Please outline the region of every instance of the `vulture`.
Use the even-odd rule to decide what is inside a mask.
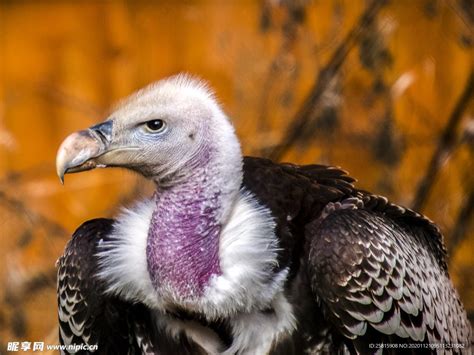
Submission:
[[[65,353],[134,354],[286,354],[351,354],[412,352],[468,353],[472,351],[472,330],[465,311],[448,273],[443,237],[436,225],[421,214],[390,202],[384,197],[355,188],[353,179],[336,166],[280,164],[264,158],[244,157],[232,124],[206,83],[189,75],[181,74],[154,83],[123,100],[103,122],[68,136],[59,148],[56,160],[57,175],[64,181],[64,175],[102,167],[122,167],[133,171],[154,182],[156,188],[153,195],[122,211],[115,219],[100,218],[87,221],[76,230],[58,261],[57,286],[59,337]]]

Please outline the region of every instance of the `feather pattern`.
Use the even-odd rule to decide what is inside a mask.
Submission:
[[[91,351],[95,349],[101,353],[116,354],[138,354],[142,353],[140,349],[147,348],[150,354],[154,353],[153,347],[144,343],[152,344],[146,332],[139,333],[134,331],[134,326],[146,330],[148,325],[146,312],[141,311],[142,306],[127,303],[117,298],[106,296],[104,285],[95,275],[98,262],[95,253],[98,245],[109,237],[112,230],[113,221],[106,219],[97,219],[86,222],[79,227],[66,247],[64,254],[60,257],[57,263],[58,271],[57,284],[59,327],[59,337],[62,345],[87,345]],[[78,353],[90,353],[84,350]]]
[[[134,271],[143,269],[138,262],[133,269],[122,269],[123,279],[118,271],[107,288],[104,271],[107,266],[120,267],[106,248],[117,242],[118,231],[113,229],[126,225],[127,230],[133,231],[133,225],[127,224],[134,213],[142,216],[138,230],[144,230],[151,214],[150,208],[143,205],[134,211],[125,212],[118,221],[98,220],[88,222],[77,230],[58,263],[58,297],[61,340],[63,344],[83,343],[100,345],[100,353],[187,354],[221,353],[228,354],[254,354],[258,351],[271,354],[366,353],[370,343],[463,343],[466,354],[470,351],[471,329],[462,306],[449,278],[442,237],[437,227],[426,218],[410,210],[394,205],[384,198],[353,188],[353,179],[340,169],[318,165],[300,166],[289,164],[277,164],[265,159],[245,157],[242,186],[245,198],[239,206],[243,215],[228,230],[248,221],[257,224],[264,223],[267,231],[273,230],[275,239],[266,239],[270,233],[252,234],[252,238],[259,238],[255,245],[268,243],[270,260],[259,262],[250,246],[236,250],[230,248],[242,242],[241,237],[220,242],[228,255],[238,252],[237,257],[228,259],[229,267],[249,257],[255,267],[250,272],[274,281],[265,301],[257,302],[255,292],[246,294],[245,287],[235,290],[245,308],[226,313],[214,308],[212,318],[204,314],[206,307],[197,311],[176,305],[158,310],[147,278],[141,278],[142,289],[132,288]],[[135,250],[122,244],[123,258],[139,255],[145,244],[142,240]],[[233,274],[229,272],[226,284],[233,285]],[[261,337],[253,337],[259,328],[263,332]],[[257,270],[263,264],[272,266]],[[232,296],[232,287],[225,290]]]
[[[355,194],[359,200],[354,208],[344,208],[344,203],[324,208],[331,212],[324,213],[307,227],[307,233],[311,239],[310,254],[312,289],[322,301],[328,315],[346,337],[353,339],[357,350],[363,352],[369,342],[431,342],[470,345],[470,326],[448,274],[444,257],[445,253],[439,230],[425,218],[409,210],[391,205],[386,199],[359,191]],[[447,327],[447,319],[457,323],[457,327]],[[341,275],[347,274],[351,277],[341,282]],[[357,246],[369,242],[368,247],[362,249]]]

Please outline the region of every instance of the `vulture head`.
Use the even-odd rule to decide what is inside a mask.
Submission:
[[[173,185],[186,178],[191,178],[197,168],[203,167],[212,159],[214,164],[221,163],[234,166],[238,170],[242,160],[238,141],[231,124],[215,100],[212,93],[203,82],[183,74],[155,83],[135,93],[123,101],[109,116],[104,122],[72,134],[64,141],[59,150],[56,163],[58,175],[63,182],[65,174],[88,170],[98,167],[122,167],[133,170],[163,186]],[[229,173],[235,173],[234,169],[229,165]]]
[[[243,160],[239,143],[232,125],[207,87],[201,82],[183,74],[155,83],[135,93],[118,105],[104,122],[72,134],[62,143],[57,155],[57,173],[62,182],[66,173],[80,172],[98,167],[123,167],[137,172],[156,183],[157,190],[151,202],[151,213],[135,213],[146,220],[146,230],[141,233],[136,232],[142,224],[138,219],[127,230],[133,231],[121,238],[124,251],[107,253],[107,264],[111,265],[108,280],[126,283],[124,275],[130,275],[131,284],[145,274],[150,278],[154,290],[162,296],[167,292],[182,299],[202,294],[212,277],[221,273],[219,253],[219,235],[231,213],[241,187]],[[135,270],[137,265],[142,265],[144,259],[147,264],[133,274],[130,270]],[[128,250],[138,250],[133,259],[126,255],[134,255]]]

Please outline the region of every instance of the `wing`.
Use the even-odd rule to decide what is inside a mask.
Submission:
[[[107,219],[96,219],[87,222],[79,227],[66,247],[65,251],[58,261],[57,294],[58,298],[59,336],[62,345],[82,344],[99,348],[96,353],[105,354],[154,354],[153,341],[149,332],[149,314],[143,305],[132,305],[110,296],[104,295],[104,284],[94,276],[97,269],[97,261],[95,256],[97,244],[108,238],[112,229],[113,220]],[[64,353],[86,354],[90,352],[83,347],[81,351],[75,352],[71,350]]]
[[[346,344],[362,354],[375,349],[369,344],[399,343],[464,344],[465,352],[470,347],[471,329],[464,310],[447,272],[441,236],[437,228],[426,219],[413,212],[391,204],[385,199],[359,192],[356,197],[327,206],[319,217],[306,227],[306,234],[310,241],[308,260],[308,269],[311,280],[311,286],[327,317],[344,337],[353,341]]]
[[[339,200],[345,196],[351,194],[354,189],[352,185],[353,179],[343,171],[337,168],[318,165],[299,166],[292,164],[279,164],[267,159],[251,157],[244,157],[244,171],[243,184],[244,188],[252,192],[261,204],[267,207],[271,210],[276,222],[276,233],[279,239],[281,249],[279,257],[279,267],[283,268],[291,264],[296,265],[291,269],[297,272],[300,256],[300,249],[304,241],[304,227],[309,219],[315,218],[329,202]]]
[[[341,335],[348,340],[345,348],[368,353],[370,343],[393,342],[453,344],[464,343],[465,348],[470,346],[471,330],[465,312],[449,278],[446,262],[446,255],[441,234],[436,226],[426,218],[412,211],[390,203],[385,198],[355,189],[352,184],[354,180],[341,169],[319,165],[300,166],[289,164],[277,164],[265,159],[246,157],[244,161],[244,187],[253,192],[260,202],[271,209],[277,223],[277,231],[282,251],[279,261],[281,267],[293,265],[291,278],[295,276],[300,264],[299,255],[306,255],[301,265],[307,269],[313,293],[324,312],[326,319],[318,322],[329,321],[338,331],[334,339]]]
[[[251,157],[244,157],[244,178],[243,185],[257,196],[261,202],[272,210],[273,214],[284,221],[288,221],[297,218],[301,220],[307,219],[310,214],[321,211],[328,202],[338,200],[354,191],[352,184],[355,180],[338,168],[319,165],[312,165],[300,166],[292,164],[279,164],[267,159]]]

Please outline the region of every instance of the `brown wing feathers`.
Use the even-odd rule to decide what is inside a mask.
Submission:
[[[277,164],[265,159],[246,157],[244,161],[244,176],[243,187],[253,193],[259,202],[270,209],[277,225],[276,232],[280,242],[279,268],[290,267],[287,285],[288,298],[294,303],[295,315],[299,317],[299,328],[293,336],[300,340],[295,349],[322,348],[366,353],[370,343],[392,342],[399,343],[469,343],[471,329],[461,304],[447,273],[446,256],[441,233],[433,223],[419,214],[391,203],[386,198],[353,188],[353,179],[340,169],[318,165],[299,166],[290,164]],[[157,345],[163,349],[180,349],[186,341],[178,343],[164,335],[159,339],[148,309],[142,305],[132,305],[105,295],[103,285],[94,276],[97,269],[95,254],[96,244],[111,233],[113,220],[99,219],[84,223],[75,233],[58,262],[58,296],[61,343],[66,344],[79,343],[98,344],[102,353],[126,354],[137,353],[153,354]],[[307,319],[309,314],[317,314],[318,320]],[[188,344],[186,349],[195,349]]]

